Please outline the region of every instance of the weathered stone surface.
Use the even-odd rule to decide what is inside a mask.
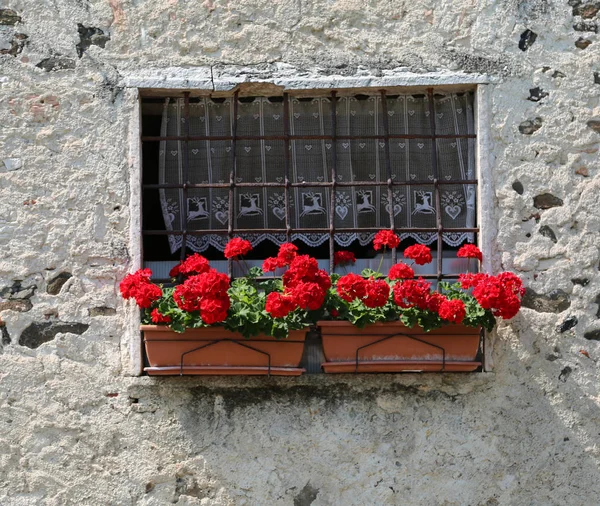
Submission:
[[[548,97],[549,95],[550,94],[539,87],[537,87],[529,90],[530,95],[527,99],[533,102],[538,102],[544,98]]]
[[[573,328],[577,325],[578,321],[578,318],[574,316],[570,316],[564,320],[557,326],[557,330],[561,333],[563,333]]]
[[[592,119],[594,120],[590,120],[587,122],[587,126],[593,130],[598,133],[600,133],[600,119]]]
[[[540,226],[539,232],[541,235],[546,237],[553,241],[554,243],[558,242],[555,234],[551,227],[545,225],[541,227]]]
[[[569,295],[560,289],[551,291],[548,295],[540,294],[529,288],[527,288],[522,300],[522,307],[529,308],[539,312],[554,313],[559,313],[569,308],[571,304]]]
[[[15,300],[18,299],[27,299],[31,298],[34,294],[37,288],[37,286],[30,284],[23,286],[21,280],[15,280],[11,286],[6,286],[0,290],[0,298]]]
[[[573,26],[574,30],[584,32],[592,32],[597,33],[598,31],[598,26],[596,23],[588,21],[583,21],[581,22],[575,23]]]
[[[46,292],[51,295],[55,295],[59,294],[63,286],[72,276],[72,274],[68,272],[61,272],[50,280],[47,285]]]
[[[598,309],[596,313],[596,317],[599,318],[600,318],[600,294],[598,294],[595,299],[594,302],[594,303],[598,305]]]
[[[531,120],[527,120],[519,124],[518,128],[521,133],[525,135],[531,135],[541,128],[543,121],[541,117],[537,117]]]
[[[297,496],[294,497],[294,506],[311,506],[317,498],[319,490],[311,486],[310,482],[307,482],[306,484]]]
[[[106,44],[110,39],[110,35],[104,33],[102,29],[94,27],[88,27],[78,23],[78,32],[80,37],[80,41],[76,47],[78,56],[81,58],[83,54],[91,45],[95,45],[104,48]]]
[[[534,197],[534,206],[538,209],[548,209],[554,207],[558,207],[563,205],[563,200],[549,193],[538,195]]]
[[[72,58],[56,56],[52,57],[46,58],[39,62],[36,66],[48,72],[54,71],[63,70],[75,69],[76,65],[75,61]]]
[[[89,316],[91,317],[104,316],[112,316],[116,314],[116,310],[114,308],[101,306],[101,307],[90,308],[89,311]]]
[[[4,301],[0,300],[0,311],[9,310],[20,312],[26,312],[30,310],[33,306],[29,299],[10,299]]]
[[[581,37],[575,42],[575,46],[578,48],[583,50],[587,48],[592,42],[591,40]]]
[[[598,136],[585,122],[599,118],[597,35],[572,30],[583,17],[572,17],[568,1],[522,0],[511,2],[395,2],[347,0],[256,2],[129,0],[4,0],[0,5],[17,10],[23,24],[0,25],[0,50],[11,50],[16,30],[29,36],[19,55],[0,55],[0,159],[19,158],[20,169],[0,172],[0,290],[18,279],[33,279],[44,290],[35,292],[31,312],[2,311],[11,340],[0,356],[0,505],[157,505],[251,506],[291,506],[309,482],[306,498],[314,506],[412,505],[479,506],[597,505],[600,494],[598,419],[600,340],[595,297],[600,294]],[[501,322],[486,344],[487,374],[313,375],[298,378],[138,377],[140,341],[134,304],[121,301],[117,285],[126,273],[137,269],[141,251],[137,202],[140,145],[138,89],[159,88],[172,97],[184,90],[233,90],[241,81],[284,79],[306,89],[387,88],[386,84],[432,86],[478,85],[475,130],[481,160],[468,160],[464,170],[480,168],[478,234],[488,269],[515,271],[540,294],[573,289],[571,307],[559,315],[524,308],[515,319]],[[82,337],[70,334],[34,349],[17,345],[20,334],[33,323],[58,321],[89,323]],[[104,47],[90,46],[79,61],[77,23],[100,28],[112,38]],[[75,275],[56,297],[47,294],[45,281],[67,267]],[[53,56],[73,59],[75,69],[47,73],[34,65]],[[564,200],[563,207],[531,210],[534,197],[547,191]],[[520,134],[518,124],[542,116],[544,126],[531,135]],[[540,35],[526,53],[517,46],[526,27]],[[410,164],[430,157],[411,140],[407,144]],[[437,139],[442,159],[459,151],[447,139]],[[536,234],[541,225],[549,225],[559,238],[557,245]],[[578,325],[562,335],[555,327],[574,314]],[[88,308],[117,308],[114,316],[89,317]],[[537,103],[526,99],[537,86],[550,95]],[[385,174],[385,157],[382,151],[368,162]],[[455,118],[445,112],[438,125],[451,131]],[[398,218],[408,217],[412,192],[404,192],[407,199]],[[393,168],[398,179],[407,177],[408,166]],[[593,43],[583,50],[573,43],[579,38]],[[510,186],[517,180],[524,186],[521,196]],[[589,279],[586,286],[571,283],[571,279]],[[274,218],[264,201],[265,218]]]
[[[0,323],[0,336],[1,334],[0,340],[0,344],[4,346],[8,345],[11,343],[11,339],[7,329],[6,330],[6,326],[2,323]]]
[[[10,48],[0,49],[0,54],[8,54],[15,57],[21,53],[27,41],[28,37],[26,34],[16,33],[12,38],[10,42]]]
[[[521,182],[517,181],[516,181],[512,184],[512,188],[520,195],[522,195],[524,191],[524,188]]]
[[[588,340],[599,341],[600,341],[600,329],[596,329],[584,333],[584,338]]]
[[[573,7],[573,16],[580,16],[585,19],[589,19],[594,18],[600,9],[600,3],[595,2],[585,3]]]
[[[0,25],[14,25],[21,22],[21,18],[16,11],[9,9],[0,9]]]
[[[594,79],[594,83],[596,84],[600,84],[600,73],[596,72],[594,72],[593,75]]]
[[[571,281],[573,284],[577,284],[581,286],[586,286],[589,284],[590,280],[587,278],[575,278],[571,279]]]
[[[81,335],[89,328],[89,325],[81,323],[59,322],[39,322],[32,324],[23,330],[19,339],[19,344],[33,349],[37,348],[44,343],[53,340],[58,333],[71,333]]]
[[[529,29],[526,29],[521,35],[520,40],[518,46],[522,51],[525,51],[531,47],[537,38],[537,34]]]

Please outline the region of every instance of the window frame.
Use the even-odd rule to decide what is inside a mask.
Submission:
[[[492,272],[500,267],[500,259],[495,247],[494,238],[497,232],[495,223],[493,206],[482,204],[493,202],[495,193],[492,166],[493,158],[488,154],[492,144],[490,133],[490,84],[487,76],[474,75],[467,78],[463,75],[452,75],[440,80],[439,76],[413,74],[409,79],[402,75],[400,87],[394,80],[392,86],[389,82],[379,88],[391,94],[390,88],[396,88],[399,93],[418,92],[428,88],[434,93],[438,91],[449,92],[474,90],[474,101],[475,161],[477,192],[477,226],[475,230],[480,248],[484,251],[483,271]],[[144,96],[188,96],[192,93],[215,95],[215,82],[211,81],[212,87],[204,86],[190,90],[190,79],[184,79],[167,88],[153,77],[125,76],[125,100],[130,107],[128,159],[130,186],[130,219],[129,238],[131,269],[140,268],[143,264],[142,241],[141,237],[142,225],[142,134],[141,130],[142,112],[141,101]],[[139,338],[139,313],[131,303],[123,302],[126,310],[125,335],[121,345],[122,353],[122,363],[125,374],[136,376],[142,373],[143,363],[142,344]],[[492,355],[492,333],[485,334],[483,346],[485,372],[493,369]],[[338,89],[350,89],[353,94],[363,90],[372,92],[377,86],[361,87],[351,86],[355,83],[350,77],[345,86],[334,86]],[[316,96],[323,93],[323,89],[309,87],[299,92],[305,96]],[[390,188],[389,157],[385,156],[388,181],[382,184]],[[230,83],[230,89],[225,93],[229,96],[237,92],[233,88],[240,88],[239,83]],[[330,241],[330,268],[333,273],[333,255],[334,241]],[[235,233],[230,220],[227,233],[230,237]],[[441,266],[438,265],[437,274],[429,276],[440,280]],[[336,232],[330,221],[329,238]],[[289,209],[286,205],[286,225],[289,225]],[[432,127],[432,139],[440,138]],[[438,245],[441,240],[441,233],[438,222]],[[336,183],[332,181],[330,190],[335,191]],[[290,187],[289,178],[286,182],[286,192]],[[221,84],[220,89],[226,88],[228,84]],[[438,255],[438,263],[441,263],[442,255]],[[271,86],[274,80],[265,83]],[[246,95],[261,95],[255,92]],[[437,152],[434,157],[437,164]],[[435,152],[435,141],[432,148]]]

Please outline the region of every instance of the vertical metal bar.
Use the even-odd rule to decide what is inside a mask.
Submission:
[[[388,210],[391,230],[395,232],[395,221],[393,197],[393,186],[391,162],[390,149],[389,115],[388,114],[386,91],[382,89],[380,90],[382,103],[382,117],[384,132],[384,139],[385,145],[384,149],[387,179],[387,195],[389,207]],[[392,264],[397,263],[397,252],[396,248],[393,248],[392,253]]]
[[[290,182],[289,178],[290,164],[290,141],[289,137],[290,133],[289,116],[289,94],[284,93],[283,109],[284,133],[284,176],[285,180],[284,195],[285,215],[286,237],[286,242],[290,242],[291,236],[291,230],[290,203],[289,194]]]
[[[185,138],[183,142],[183,188],[182,192],[183,196],[182,209],[183,207],[182,232],[182,244],[180,254],[180,260],[183,261],[185,259],[187,247],[187,228],[188,224],[187,219],[188,215],[187,211],[188,201],[189,168],[189,142],[190,132],[189,109],[189,102],[190,92],[184,92],[184,136]]]
[[[233,98],[233,107],[232,130],[232,167],[230,172],[229,185],[229,197],[228,220],[228,237],[230,241],[233,236],[233,222],[235,214],[234,211],[236,167],[237,128],[238,120],[238,91],[235,91]],[[231,278],[233,274],[233,259],[229,257],[227,269],[229,277]]]
[[[431,133],[432,137],[431,141],[432,145],[432,167],[434,180],[435,205],[437,228],[437,271],[438,281],[442,279],[442,267],[443,245],[442,234],[443,230],[441,208],[441,198],[439,184],[439,179],[437,153],[436,128],[434,97],[433,88],[428,88],[429,113]]]
[[[330,199],[329,232],[329,271],[331,274],[334,270],[335,240],[334,242],[335,230],[335,205],[337,178],[337,91],[331,91],[331,117],[332,139],[332,161],[331,176]]]

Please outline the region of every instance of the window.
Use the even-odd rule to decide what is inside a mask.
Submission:
[[[476,208],[475,132],[473,108],[474,91],[447,93],[430,88],[408,93],[396,87],[384,90],[340,90],[319,94],[264,94],[236,92],[228,95],[190,92],[142,98],[143,184],[143,244],[145,265],[151,266],[158,280],[167,280],[170,267],[192,252],[201,252],[213,260],[223,259],[221,252],[230,237],[241,236],[253,243],[256,264],[276,250],[278,244],[293,240],[306,251],[322,259],[323,267],[333,269],[333,252],[341,249],[353,249],[363,260],[356,265],[358,270],[370,265],[370,245],[375,231],[392,226],[402,239],[401,249],[415,242],[431,245],[438,259],[417,273],[429,279],[444,279],[465,268],[452,251],[465,242],[474,242],[478,231]],[[235,275],[234,265],[223,260],[212,264]],[[396,263],[399,252],[390,252],[384,268]]]

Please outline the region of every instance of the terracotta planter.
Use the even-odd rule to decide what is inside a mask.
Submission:
[[[142,325],[146,352],[150,366],[144,369],[150,375],[275,375],[297,376],[305,371],[299,367],[302,356],[306,334],[305,330],[291,331],[287,339],[278,340],[269,336],[261,336],[245,339],[241,334],[228,331],[219,326],[197,329],[188,329],[182,334],[175,333],[166,326]]]
[[[374,372],[475,371],[482,363],[476,360],[480,342],[480,329],[461,325],[451,325],[425,333],[420,327],[408,328],[400,322],[391,322],[374,324],[360,329],[345,321],[318,321],[321,330],[325,360],[322,366],[326,373]]]

